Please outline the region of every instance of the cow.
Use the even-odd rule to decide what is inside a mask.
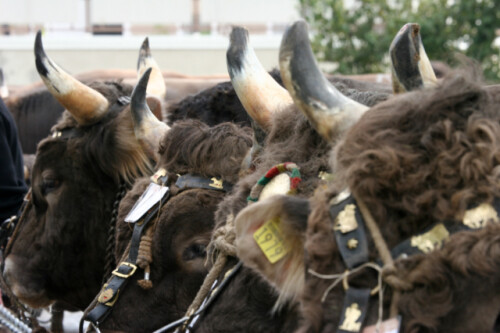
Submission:
[[[40,32],[35,42],[36,69],[52,94],[66,109],[61,120],[54,126],[52,135],[40,142],[32,174],[32,188],[29,203],[6,249],[3,274],[16,296],[31,307],[44,307],[57,300],[81,309],[85,308],[99,289],[104,271],[107,236],[114,203],[119,193],[138,176],[152,173],[151,157],[147,155],[135,137],[131,116],[128,110],[128,97],[133,87],[113,82],[96,82],[87,87],[59,68],[44,52]],[[159,100],[153,98],[151,108],[160,106]]]
[[[144,283],[144,270],[139,268],[124,288],[120,288],[110,314],[103,320],[99,320],[99,329],[104,332],[108,330],[135,332],[150,332],[179,317],[183,314],[194,297],[207,272],[204,262],[206,257],[206,248],[209,242],[214,225],[214,214],[218,204],[226,194],[229,184],[236,183],[241,163],[252,143],[252,130],[248,127],[243,127],[227,122],[211,126],[194,119],[176,121],[165,135],[153,135],[143,139],[150,141],[149,145],[158,149],[156,170],[167,170],[170,197],[157,214],[151,227],[149,269],[151,285]],[[148,176],[137,181],[121,202],[118,215],[116,258],[117,262],[127,254],[126,248],[132,237],[131,224],[124,221],[132,208],[151,182]],[[132,95],[132,104],[143,104],[142,108],[132,107],[132,112],[142,112],[146,114],[138,114],[134,119],[145,118],[141,127],[150,128],[148,117],[149,112],[144,101],[144,85],[138,84]],[[186,177],[200,177],[213,185],[201,187],[194,181],[185,187],[180,181]],[[146,74],[141,81],[147,82]],[[105,287],[101,294],[107,293]],[[136,133],[145,131],[136,129]],[[92,310],[89,317],[93,318]]]
[[[125,289],[120,289],[118,298],[109,316],[101,323],[98,319],[100,330],[147,331],[159,327],[180,316],[187,307],[188,296],[194,297],[193,289],[188,293],[180,282],[171,282],[175,277],[167,271],[165,267],[171,267],[173,271],[181,274],[183,267],[172,267],[172,260],[172,256],[180,257],[179,252],[184,250],[184,246],[174,249],[158,241],[160,235],[169,234],[171,229],[180,221],[184,221],[183,216],[178,217],[172,213],[164,216],[162,212],[158,221],[162,223],[155,229],[153,247],[153,261],[151,268],[152,289],[145,290],[134,282],[144,283],[140,272],[132,277],[132,285],[128,284]],[[275,100],[261,96],[256,99],[246,98],[241,101],[246,110],[256,119],[264,119],[269,117],[260,117],[259,112],[269,109],[265,103],[281,104],[282,102],[291,104],[291,99],[288,94],[256,60],[255,54],[247,45],[248,34],[242,29],[235,29],[231,38],[233,47],[247,52],[245,57],[235,62],[240,63],[245,63],[250,59],[254,66],[238,68],[247,71],[248,77],[260,77],[266,82],[271,96],[282,95],[286,101]],[[189,143],[191,135],[189,135],[183,144],[177,143],[183,153],[176,152],[173,154],[167,150],[159,152],[169,157],[162,157],[161,164],[170,172],[183,173],[190,170],[200,172],[196,169],[185,169],[187,162],[180,164],[175,160],[189,156],[190,149],[199,154],[205,154],[214,150],[195,148],[194,143]],[[307,119],[293,111],[290,111],[276,122],[280,124],[285,118],[288,129],[298,126],[296,137],[305,136],[305,146],[312,147],[323,140],[308,124]],[[259,286],[259,277],[254,274],[239,273],[235,278],[235,283],[245,288],[246,283],[237,282],[240,278],[255,281],[258,298],[262,300],[260,315],[267,317],[268,311],[272,306],[274,299],[270,296],[271,289],[260,283]],[[137,190],[130,194],[130,203],[120,205],[120,219],[124,218],[134,203],[144,190],[150,180],[146,179],[142,182],[137,184]],[[130,239],[130,224],[124,223],[117,235],[119,241],[116,253],[116,258],[122,258],[125,246]],[[287,140],[286,128],[271,128],[270,120],[260,121],[259,126],[269,131],[268,135],[273,137],[278,144]],[[244,94],[249,91],[244,88],[256,84],[250,80],[240,80],[233,75],[232,81],[235,88],[231,94]],[[226,177],[231,174],[232,182],[237,182],[239,166],[233,166],[226,173]],[[364,94],[358,92],[359,96],[363,96],[377,100],[387,99],[388,94],[381,94],[377,97],[374,93]],[[175,297],[167,287],[173,283],[179,287],[180,296]],[[179,232],[179,238],[185,233],[185,238],[195,237],[191,228],[185,228],[183,232]],[[200,227],[198,236],[200,240],[210,236],[206,229]],[[109,291],[105,286],[97,298],[98,301],[102,295],[101,302],[108,302],[108,298],[103,298]],[[227,55],[229,63],[235,58],[242,56],[230,50]],[[326,153],[328,142],[323,142],[321,147],[317,150],[320,154]],[[178,125],[174,123],[164,140],[170,137],[171,133]],[[193,273],[193,278],[202,276],[200,272],[206,273],[206,270],[201,270]],[[219,141],[219,149],[224,151],[230,148]],[[353,90],[342,83],[338,83],[342,88],[349,92]],[[322,165],[328,165],[326,154],[321,157],[324,161]],[[174,206],[167,203],[168,210],[173,211]],[[218,155],[213,157],[207,156],[203,158],[222,158]],[[316,176],[320,170],[311,171]],[[256,294],[249,294],[246,298],[251,298]],[[235,68],[229,64],[230,72]],[[221,162],[214,159],[214,165]],[[316,168],[320,168],[321,164],[317,162]],[[186,281],[193,281],[182,275]],[[303,159],[310,157],[305,153]],[[131,301],[139,298],[141,302]],[[243,307],[235,310],[244,311]],[[213,144],[211,140],[207,139],[208,143]],[[292,119],[286,119],[291,115],[293,115]],[[237,330],[237,326],[230,328]],[[95,320],[92,314],[90,319]],[[291,153],[292,147],[287,151]],[[253,110],[259,110],[256,114]],[[174,220],[175,216],[179,221]],[[203,252],[203,257],[207,256]],[[230,259],[231,263],[235,259]]]
[[[248,35],[243,28],[234,28],[230,36],[231,42],[227,53],[228,69],[233,85],[243,105],[254,121],[267,132],[262,151],[256,158],[255,171],[241,178],[232,193],[222,201],[216,213],[217,229],[231,222],[240,210],[247,206],[247,197],[252,193],[251,189],[266,172],[277,164],[290,161],[298,165],[302,178],[296,190],[296,197],[309,197],[318,185],[326,182],[319,177],[330,171],[328,160],[331,144],[337,140],[344,128],[339,128],[338,133],[327,133],[317,129],[312,119],[304,116],[295,106],[288,92],[277,84],[260,65],[248,43]],[[213,332],[234,331],[249,332],[272,331],[291,331],[298,324],[297,320],[298,308],[291,302],[272,312],[277,296],[269,284],[251,269],[243,266],[194,324],[193,330],[197,332]],[[315,74],[322,78],[322,89],[338,91],[335,86],[362,102],[371,105],[387,99],[390,94],[355,90],[341,83],[334,86],[316,69]],[[238,259],[231,255],[220,276],[222,276],[235,265]],[[360,114],[346,114],[339,116],[349,120],[345,124],[346,129]],[[293,210],[298,214],[307,216],[307,211]],[[286,78],[281,70],[281,75],[286,86]],[[352,105],[362,105],[354,101]]]
[[[486,332],[497,331],[500,311],[500,244],[498,216],[500,191],[497,173],[500,163],[500,126],[498,89],[486,88],[470,70],[466,72],[452,72],[435,86],[401,94],[371,108],[352,126],[332,151],[331,167],[335,172],[335,179],[325,187],[319,187],[311,199],[282,196],[275,196],[246,207],[235,219],[238,254],[242,255],[245,264],[259,272],[284,300],[296,300],[300,305],[300,321],[296,332],[357,332],[390,317],[403,332]],[[281,222],[281,230],[290,252],[273,267],[251,240],[256,228],[265,221],[278,218]],[[290,53],[280,53],[281,62],[292,65],[287,73],[299,88],[300,72],[296,70],[299,48]],[[308,38],[304,23],[298,23],[288,32],[295,40]],[[304,96],[305,106],[318,117],[324,117],[325,110]],[[299,212],[309,211],[308,218]],[[362,306],[367,299],[370,305]]]

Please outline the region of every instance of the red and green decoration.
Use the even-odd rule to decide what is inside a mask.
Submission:
[[[260,194],[266,185],[276,176],[284,172],[290,172],[290,189],[287,194],[295,194],[297,190],[298,185],[302,180],[298,166],[292,162],[286,162],[277,165],[268,170],[266,174],[254,185],[249,196],[248,195],[247,201],[251,201],[254,202],[258,201]]]

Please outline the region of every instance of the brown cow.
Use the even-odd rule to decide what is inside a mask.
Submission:
[[[378,273],[389,287],[383,293],[383,319],[389,318],[390,312],[402,315],[402,332],[497,332],[500,310],[500,262],[498,258],[500,246],[498,215],[498,198],[500,194],[497,171],[500,167],[500,124],[498,91],[485,88],[469,74],[453,73],[434,88],[403,94],[371,108],[349,131],[336,148],[332,166],[336,172],[336,179],[325,189],[319,189],[311,200],[311,213],[307,221],[287,210],[290,206],[308,208],[308,201],[277,196],[251,206],[240,213],[235,222],[239,231],[240,251],[253,251],[246,255],[247,264],[255,268],[287,298],[299,299],[302,318],[298,332],[360,331],[361,327],[376,324],[379,312],[379,298],[372,295],[367,312],[344,300],[350,289],[374,288],[378,283]],[[278,273],[248,240],[259,223],[280,216],[284,236],[300,255],[286,257],[280,264],[298,268],[307,281],[298,284],[292,271],[283,268]],[[369,250],[367,260],[371,266],[354,266],[354,273],[348,273],[344,257],[351,251],[361,251],[362,244],[367,244]],[[392,249],[408,239],[408,245],[392,254],[435,251],[429,254],[403,255],[393,263],[386,248]],[[349,208],[336,210],[337,204],[346,202],[342,197],[347,187],[355,200]],[[366,243],[354,233],[362,222],[369,236]],[[360,214],[365,220],[350,225],[349,214]],[[390,311],[390,305],[395,289],[402,295]],[[307,37],[304,27],[299,24],[294,27]],[[463,230],[479,228],[486,225],[485,230]],[[366,320],[359,319],[362,313],[366,314]],[[344,243],[350,236],[354,241]],[[381,296],[375,289],[373,294]]]
[[[184,221],[184,217],[171,213],[161,213],[158,226],[155,230],[153,246],[153,262],[151,266],[151,276],[153,283],[152,290],[144,290],[135,283],[141,276],[132,278],[132,285],[128,284],[125,289],[120,291],[120,296],[109,317],[99,328],[104,329],[134,331],[150,330],[159,327],[180,316],[187,306],[185,302],[194,296],[194,290],[184,289],[196,285],[189,282],[201,278],[204,269],[194,271],[190,278],[184,262],[178,266],[172,266],[172,256],[180,256],[180,252],[187,248],[188,242],[176,249],[157,241],[161,235],[168,234],[180,221]],[[305,164],[311,155],[320,155],[318,159],[311,163],[309,173],[314,174],[311,184],[319,181],[318,174],[322,167],[328,165],[327,159],[328,145],[309,125],[307,119],[294,110],[284,111],[282,116],[275,122],[280,125],[270,128],[269,139],[274,145],[274,150],[269,151],[269,156],[273,156],[275,162],[287,157],[282,155],[280,144],[297,141],[302,145],[299,149],[305,152],[300,161]],[[240,316],[246,316],[248,311],[254,311],[253,316],[274,319],[269,317],[269,312],[275,301],[270,288],[261,281],[259,277],[245,269],[235,277],[234,284],[238,286],[237,290],[245,289],[249,282],[254,286],[253,290],[247,290],[238,297],[244,297],[248,302],[242,300],[240,305],[232,306],[231,315]],[[211,169],[219,164],[222,159],[221,155],[207,156],[207,152],[215,152],[219,150],[197,149],[198,139],[191,143],[191,134],[181,143],[174,144],[184,152],[164,150],[160,165],[171,171],[179,173],[192,172],[200,172],[201,165],[199,161],[205,161],[208,157],[213,162]],[[120,215],[122,219],[150,181],[145,180],[137,185],[137,189],[127,197],[130,201],[125,207],[125,202],[120,208]],[[287,92],[277,84],[259,64],[255,64],[258,68],[257,74],[254,68],[244,68],[254,74],[269,78],[269,92],[278,91]],[[176,283],[179,287],[180,296],[176,296],[168,287],[176,277],[167,271],[167,267],[180,274],[186,282],[185,284]],[[128,224],[125,224],[118,236],[122,245],[117,250],[117,257],[123,256],[119,249],[124,249],[124,245],[130,238],[130,230]],[[234,331],[241,328],[247,331],[259,330],[265,327],[266,323],[253,326],[243,327],[248,324],[246,321],[229,328]],[[358,96],[373,100],[384,100],[388,95],[356,92]],[[236,182],[239,169],[231,164],[230,168],[225,171],[225,177],[231,177],[232,182]],[[246,34],[241,29],[234,33],[243,33],[244,38],[238,43],[233,40],[233,44],[242,49],[247,49]],[[195,161],[183,161],[193,150],[198,159],[197,165],[185,169]],[[250,106],[244,102],[245,106],[250,109],[258,107],[259,103],[266,103],[265,95],[256,100]],[[237,198],[238,204],[245,204],[248,193],[240,191]],[[205,237],[209,236],[206,229],[200,227],[198,236],[200,240],[206,241]],[[221,152],[226,151],[232,147],[226,146],[227,141],[217,140]],[[354,84],[346,80],[339,84],[344,90],[352,93],[352,89],[347,84]],[[178,125],[174,124],[166,138],[169,142],[175,142],[171,133]],[[185,232],[188,238],[196,235],[191,228],[186,228]],[[295,147],[287,147],[285,154],[293,154]],[[213,141],[207,138],[203,145],[216,145]],[[292,139],[286,130],[295,129]],[[253,179],[246,186],[251,186],[258,177],[254,175]],[[166,207],[172,212],[176,209],[168,203]],[[273,323],[268,329],[277,328],[280,324]],[[308,186],[303,186],[300,190],[305,191]],[[208,175],[214,174],[213,171],[204,173]],[[185,131],[190,127],[183,124]],[[268,166],[261,166],[259,172]],[[198,201],[192,201],[188,204],[196,204]],[[260,300],[260,304],[255,304],[256,299]],[[216,325],[207,330],[216,329]],[[140,298],[140,302],[132,301]],[[316,185],[310,185],[311,190]],[[220,308],[216,311],[226,311]],[[236,324],[232,321],[226,324]],[[179,164],[179,157],[183,162]],[[180,238],[184,233],[179,233]],[[247,309],[246,303],[250,304]],[[171,147],[172,143],[166,146]],[[273,159],[267,162],[272,163]],[[203,126],[202,133],[205,131]]]
[[[214,183],[216,178],[223,185],[237,182],[241,162],[251,145],[251,130],[231,123],[224,123],[211,127],[197,120],[183,120],[175,123],[159,144],[159,160],[157,168],[168,170],[168,185],[170,189],[170,198],[162,207],[151,228],[152,237],[150,252],[150,262],[151,285],[145,287],[143,279],[144,271],[140,269],[132,276],[127,286],[119,291],[117,300],[112,309],[111,313],[100,325],[101,330],[137,332],[150,332],[169,322],[181,317],[194,297],[207,272],[204,262],[206,255],[205,249],[209,243],[214,224],[214,214],[218,204],[227,193],[215,187],[199,188],[196,184],[185,187],[177,182],[181,176],[195,175]],[[120,260],[131,238],[131,224],[123,221],[151,181],[148,177],[137,180],[133,188],[122,201],[119,211],[118,220],[116,259]],[[158,137],[151,136],[152,145],[158,145]],[[135,90],[132,99],[132,111],[137,94]]]
[[[318,131],[311,124],[314,120],[306,117],[297,110],[288,94],[280,90],[258,63],[252,51],[248,46],[248,36],[242,28],[235,28],[231,34],[231,44],[228,50],[228,69],[234,86],[242,103],[255,121],[268,132],[264,148],[257,158],[255,172],[241,179],[232,194],[224,199],[217,212],[216,219],[218,226],[222,226],[246,206],[251,189],[264,174],[274,165],[288,161],[295,162],[300,168],[302,179],[297,189],[297,197],[309,197],[316,187],[324,181],[318,175],[330,171],[328,160],[331,145],[348,125],[348,121],[343,123],[335,134]],[[196,332],[218,332],[233,331],[237,332],[290,331],[297,325],[297,308],[291,303],[279,309],[272,310],[277,298],[271,287],[252,270],[244,266],[225,287],[216,300],[202,315],[193,327]],[[354,90],[342,83],[332,85],[323,77],[322,89],[338,92],[337,88],[347,93],[360,102],[371,105],[386,99],[388,94]],[[298,207],[293,212],[305,217],[308,211],[308,207]],[[223,272],[234,266],[237,258],[230,258]],[[350,114],[348,112],[339,118],[354,120],[359,114]],[[313,75],[324,77],[316,68]],[[287,77],[283,77],[286,85]]]
[[[35,50],[37,69],[48,88],[67,110],[62,119],[53,129],[53,135],[40,143],[32,175],[32,190],[30,203],[5,252],[5,267],[3,273],[12,288],[15,295],[30,306],[43,307],[55,300],[62,301],[79,308],[84,309],[98,290],[104,270],[107,235],[112,214],[113,204],[122,184],[130,183],[138,176],[150,173],[152,168],[150,159],[142,149],[134,134],[132,119],[127,108],[131,87],[115,83],[97,83],[86,86],[65,73],[46,56],[41,43],[41,36],[39,32],[35,45]]]

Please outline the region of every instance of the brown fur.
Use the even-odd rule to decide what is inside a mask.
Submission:
[[[236,216],[247,204],[246,199],[253,185],[272,167],[277,164],[289,161],[298,164],[303,179],[298,188],[297,197],[307,197],[311,195],[321,181],[318,177],[320,171],[329,171],[328,159],[330,147],[311,126],[308,121],[296,108],[292,107],[273,116],[271,129],[267,136],[264,149],[254,162],[257,167],[253,173],[242,178],[231,195],[225,198],[219,206],[216,216],[218,226],[225,224],[228,216]],[[266,331],[291,331],[297,324],[298,314],[296,305],[285,302],[296,297],[291,292],[281,298],[284,302],[276,303],[278,296],[270,287],[269,282],[264,280],[261,275],[252,270],[245,268],[242,272],[238,273],[238,277],[228,285],[219,297],[225,301],[219,301],[214,303],[209,313],[205,315],[198,325],[197,330],[203,332],[221,332],[229,330],[251,332]],[[340,90],[348,93],[359,102],[368,104],[387,99],[388,95],[384,93],[362,92],[350,88],[343,84],[335,84]],[[242,281],[253,281],[251,290]],[[294,281],[284,281],[282,285],[294,285]],[[228,311],[235,315],[232,320],[228,319]],[[243,298],[248,299],[246,303],[238,301]],[[244,320],[237,315],[244,312]],[[273,307],[280,310],[274,313],[272,311]],[[291,280],[297,281],[295,273]]]
[[[336,159],[334,165],[338,178],[328,190],[317,193],[311,204],[312,213],[309,218],[306,245],[308,267],[319,273],[327,274],[340,273],[345,269],[337,248],[328,211],[328,201],[347,186],[357,198],[363,198],[378,224],[389,248],[438,221],[451,220],[461,221],[466,209],[499,196],[500,158],[500,115],[494,99],[478,82],[461,73],[453,73],[435,89],[405,94],[378,105],[368,111],[350,131],[336,149]],[[418,286],[425,285],[414,294],[404,295],[399,307],[405,321],[403,330],[436,331],[457,331],[465,327],[491,329],[500,308],[499,298],[491,298],[492,311],[474,315],[468,313],[485,302],[483,294],[471,296],[472,291],[460,287],[474,285],[493,270],[498,275],[498,263],[491,257],[483,258],[472,268],[467,267],[472,260],[488,252],[483,246],[492,246],[492,253],[498,250],[498,239],[478,241],[478,252],[460,250],[460,236],[472,243],[476,236],[462,233],[452,237],[444,249],[424,258],[411,260],[422,260],[421,270],[413,272]],[[320,299],[330,282],[308,275],[302,302],[303,314],[306,320],[302,330],[331,332],[338,326],[343,297],[342,287],[333,288],[325,303],[321,304]],[[376,285],[376,275],[363,273],[350,279],[351,285],[370,288]],[[372,325],[376,319],[376,306],[371,306],[367,320]],[[370,239],[370,259],[375,260],[378,256]],[[498,280],[483,280],[489,286],[498,288]],[[465,262],[458,259],[467,253],[470,257]],[[478,277],[466,278],[473,269]],[[384,302],[384,314],[388,314],[388,302]],[[465,306],[464,299],[472,302]],[[385,300],[391,295],[386,292]]]
[[[154,226],[154,236],[152,248],[153,261],[151,267],[152,289],[144,290],[135,282],[143,278],[143,272],[140,268],[125,289],[120,291],[120,298],[109,317],[104,322],[102,329],[123,330],[133,332],[151,332],[183,316],[207,273],[205,265],[205,249],[209,242],[214,225],[214,214],[218,204],[227,193],[219,191],[200,189],[190,189],[182,191],[175,186],[176,174],[191,173],[208,177],[222,176],[225,181],[232,182],[236,180],[241,162],[251,144],[251,136],[248,130],[229,123],[224,123],[211,127],[196,120],[185,120],[176,123],[162,140],[160,150],[161,157],[158,166],[169,170],[169,186],[171,190],[171,199],[163,206]],[[119,209],[116,258],[120,259],[131,237],[132,226],[123,221],[126,215],[150,182],[149,178],[144,178],[137,181],[133,188],[122,201]]]
[[[399,304],[399,309],[404,320],[405,332],[438,332],[442,331],[457,332],[487,332],[498,331],[500,327],[494,324],[500,312],[500,224],[492,224],[481,230],[470,232],[461,232],[451,237],[442,250],[434,252],[426,256],[422,255],[406,260],[397,262],[397,269],[398,277],[413,284],[415,288],[402,294]],[[491,329],[496,326],[496,330]]]
[[[121,177],[130,182],[135,177],[149,172],[151,167],[134,136],[129,111],[116,103],[118,97],[130,95],[131,87],[115,83],[99,83],[91,85],[107,98],[111,106],[107,113],[96,124],[80,127],[69,113],[65,112],[64,117],[54,126],[54,130],[74,129],[76,136],[66,139],[48,137],[39,144],[32,175],[32,205],[6,252],[6,259],[14,263],[7,272],[7,277],[23,295],[22,299],[32,306],[45,306],[53,300],[62,301],[81,309],[85,308],[98,290],[103,272],[107,233],[113,205]],[[22,275],[17,271],[22,269]]]
[[[222,177],[226,182],[234,183],[237,181],[241,160],[239,154],[242,150],[246,151],[251,143],[251,129],[241,129],[236,125],[232,123],[224,123],[211,127],[197,120],[187,120],[181,121],[171,128],[166,139],[161,142],[159,152],[161,156],[160,164],[165,168],[180,174],[192,173],[207,177]]]

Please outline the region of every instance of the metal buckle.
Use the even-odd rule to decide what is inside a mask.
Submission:
[[[137,266],[131,263],[127,262],[123,262],[111,273],[114,275],[123,278],[127,278],[134,274],[137,268]],[[119,269],[122,265],[127,266],[132,268],[132,270],[127,274],[125,274],[118,272]]]

